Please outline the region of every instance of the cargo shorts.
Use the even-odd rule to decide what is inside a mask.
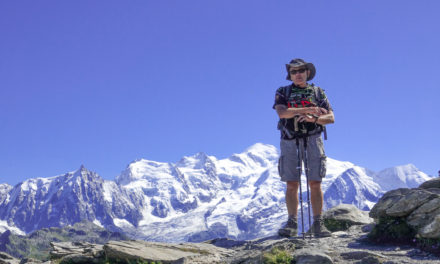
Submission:
[[[280,145],[281,153],[278,165],[278,169],[281,180],[285,182],[290,181],[299,181],[302,169],[298,169],[298,157],[296,139],[288,140],[281,139]],[[322,181],[326,174],[326,158],[324,150],[323,141],[321,137],[321,133],[312,135],[307,138],[307,146],[308,166],[309,170],[308,177],[309,181]],[[304,162],[304,139],[299,137],[299,150],[300,160]],[[300,163],[302,168],[305,166]]]

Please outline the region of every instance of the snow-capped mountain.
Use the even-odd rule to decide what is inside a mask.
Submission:
[[[104,180],[97,174],[88,170],[82,166],[76,171],[49,178],[29,179],[13,187],[6,184],[0,185],[0,232],[6,228],[17,233],[28,233],[45,227],[71,225],[82,220],[88,220],[112,230],[119,230],[139,239],[174,242],[187,241],[200,241],[218,237],[226,237],[238,239],[250,239],[273,235],[286,219],[285,196],[285,184],[280,181],[277,169],[278,151],[274,146],[257,143],[240,154],[235,154],[225,159],[220,159],[200,153],[182,159],[175,164],[158,162],[141,159],[133,162],[113,181]],[[414,187],[431,178],[411,165],[399,166],[376,173],[347,162],[327,158],[327,174],[323,181],[325,208],[329,208],[341,203],[353,204],[364,210],[369,210],[384,192],[391,189],[403,187]],[[303,196],[307,190],[303,180]]]

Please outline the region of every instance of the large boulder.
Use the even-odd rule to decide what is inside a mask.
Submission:
[[[365,225],[373,223],[373,219],[369,217],[368,212],[360,210],[355,206],[351,204],[341,204],[334,207],[325,212],[323,216],[325,225],[329,230],[333,232],[338,231],[343,231],[354,225]]]
[[[103,250],[103,245],[95,244],[84,242],[50,242],[52,249],[50,252],[51,259],[61,259],[60,263],[101,263],[105,258]]]
[[[413,241],[414,237],[418,239],[429,239],[440,240],[440,179],[432,179],[422,184],[417,188],[407,189],[409,188],[403,188],[390,191],[384,194],[382,198],[375,205],[370,212],[370,216],[375,219],[377,224],[370,235],[373,240],[382,241],[404,240]]]
[[[432,188],[436,189],[440,189],[440,178],[435,178],[433,179],[432,179],[423,183],[419,186],[419,188],[424,189],[428,189]]]
[[[293,254],[296,262],[294,263],[299,264],[333,264],[333,262],[331,258],[323,252],[316,249],[310,248],[306,248],[298,250]]]
[[[118,261],[122,260],[126,262],[146,261],[150,262],[171,263],[190,263],[194,262],[205,263],[214,263],[219,261],[230,254],[229,249],[220,248],[210,244],[204,243],[188,243],[176,244],[140,241],[109,241],[104,247],[105,254],[109,260]]]

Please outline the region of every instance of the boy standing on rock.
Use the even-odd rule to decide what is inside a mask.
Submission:
[[[321,188],[321,182],[326,173],[326,160],[321,133],[326,131],[324,125],[334,123],[334,115],[329,102],[323,90],[313,84],[306,83],[315,77],[316,69],[312,63],[308,63],[301,59],[295,59],[286,65],[287,79],[294,82],[290,85],[282,87],[276,91],[274,107],[280,119],[278,126],[281,132],[281,153],[278,166],[281,180],[287,183],[286,196],[286,203],[288,214],[288,220],[284,227],[279,230],[279,236],[297,236],[298,188],[301,190],[300,180],[302,165],[304,161],[306,179],[310,188],[310,199],[307,186],[307,193],[310,213],[310,200],[313,213],[314,222],[307,233],[319,238],[332,235],[324,225],[322,217],[323,195]],[[302,194],[301,197],[301,213],[302,211]]]

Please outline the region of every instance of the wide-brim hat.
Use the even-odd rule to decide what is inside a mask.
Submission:
[[[307,79],[307,81],[309,81],[313,79],[316,73],[316,69],[314,65],[311,63],[306,62],[302,59],[296,58],[298,59],[295,59],[291,60],[289,64],[286,64],[287,75],[286,79],[289,80],[291,80],[290,73],[290,68],[293,67],[300,67],[305,66],[306,69],[310,71],[310,73]]]

